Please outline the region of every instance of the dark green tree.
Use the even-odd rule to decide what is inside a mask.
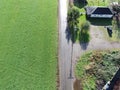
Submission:
[[[90,36],[89,32],[90,28],[90,22],[86,21],[87,22],[83,22],[81,25],[81,29],[79,34],[79,38],[80,42],[85,43],[89,42]]]
[[[79,31],[79,26],[78,26],[80,14],[79,9],[78,9],[74,7],[70,8],[69,7],[67,20],[69,30],[70,32],[72,41],[75,42],[76,38],[77,34],[76,36],[78,29]]]

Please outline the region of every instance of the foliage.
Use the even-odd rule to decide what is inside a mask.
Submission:
[[[73,42],[75,42],[75,40],[76,34],[79,29],[78,25],[79,21],[78,18],[79,20],[80,14],[80,13],[78,9],[74,7],[70,8],[69,8],[68,12],[67,23],[68,21],[68,26],[70,31],[71,37]]]
[[[87,3],[87,0],[74,0],[74,5],[80,8],[82,8],[87,5],[88,1]]]
[[[89,76],[88,78],[88,76],[84,78],[87,79],[82,82],[83,84],[84,90],[96,90],[94,89],[96,85],[95,85],[94,81],[97,80],[93,77]],[[89,85],[89,83],[90,83],[90,84]]]
[[[81,26],[81,31],[85,33],[87,33],[89,31],[90,27],[90,22],[88,21],[86,21],[82,23]]]
[[[112,7],[114,11],[117,11],[115,12],[120,13],[120,5],[113,5]]]
[[[0,8],[1,12],[0,17],[0,90],[56,90],[56,75],[57,69],[56,71],[57,64],[57,60],[56,56],[57,50],[57,24],[56,26],[57,20],[57,1],[55,0],[50,1],[46,0],[0,0]]]
[[[76,67],[76,74],[78,78],[82,80],[83,84],[83,90],[87,90],[88,89],[85,89],[87,84],[90,87],[88,88],[93,88],[88,90],[97,90],[95,89],[100,90],[106,83],[106,82],[111,80],[113,76],[119,68],[120,66],[120,51],[110,51],[102,52],[104,51],[99,52],[101,51],[97,51],[95,52],[92,53],[92,52],[86,54],[81,57]],[[91,83],[89,83],[89,81],[91,78]],[[89,78],[86,78],[87,77]],[[85,82],[87,83],[84,83]]]
[[[90,38],[89,30],[90,28],[90,24],[87,20],[85,23],[84,21],[81,25],[81,28],[79,36],[79,41],[81,42],[85,42],[83,43],[89,42]]]
[[[77,8],[73,7],[71,8],[70,9],[69,7],[67,20],[69,28],[73,30],[74,28],[78,26],[79,20],[78,19],[80,15],[79,10]]]
[[[113,34],[111,39],[115,41],[120,41],[120,27],[118,26],[119,24],[114,16],[112,23]]]

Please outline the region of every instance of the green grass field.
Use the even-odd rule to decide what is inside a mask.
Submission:
[[[57,68],[56,70],[57,64],[57,57],[56,59],[57,51],[57,1],[55,0],[50,1],[46,0],[0,0],[0,90],[56,90],[56,76]]]

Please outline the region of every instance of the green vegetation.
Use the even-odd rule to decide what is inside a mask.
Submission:
[[[86,21],[85,23],[84,21],[81,25],[81,29],[79,35],[79,41],[81,42],[85,42],[83,43],[89,42],[90,38],[89,29],[90,31],[90,22]]]
[[[100,90],[106,83],[106,82],[111,80],[113,76],[119,68],[120,66],[120,51],[93,51],[95,52],[90,52],[83,55],[78,62],[77,66],[76,67],[76,74],[77,78],[81,80],[82,82],[83,90]]]
[[[68,15],[67,19],[68,25],[70,31],[71,37],[71,41],[72,39],[73,43],[75,42],[77,37],[77,33],[79,29],[78,22],[79,24],[79,20],[78,20],[80,16],[80,12],[79,12],[78,8],[75,7],[70,7],[72,8],[69,8],[68,13],[67,17]]]
[[[83,43],[84,41],[84,43],[89,42],[90,38],[89,31],[90,27],[90,23],[89,22],[85,20],[85,21],[79,18],[79,17],[83,17],[86,16],[81,14],[81,16],[79,10],[77,7],[70,7],[68,11],[68,18],[67,16],[68,27],[70,31],[71,37],[72,42],[73,40],[73,44],[77,39],[81,42],[79,43]]]
[[[82,9],[86,6],[109,6],[109,4],[113,1],[105,0],[93,0],[95,1],[91,0],[75,0],[74,3],[74,5],[80,8],[81,9]],[[115,1],[114,0],[114,2],[115,2]]]
[[[88,6],[108,6],[109,4],[108,5],[109,1],[110,0],[93,0],[95,1],[91,0],[87,0],[88,2]]]
[[[112,28],[113,30],[112,37],[109,39],[113,41],[118,41],[119,43],[120,39],[120,28],[117,23],[116,19],[113,19],[112,24]]]
[[[74,3],[74,5],[80,8],[81,9],[85,6],[109,6],[109,4],[113,1],[105,0],[94,0],[96,1],[90,0],[75,0]],[[87,1],[87,2],[86,3],[86,1]],[[115,2],[115,1],[114,0],[114,2]]]
[[[56,78],[57,68],[56,70],[57,64],[57,60],[56,56],[57,50],[57,29],[56,25],[57,21],[57,1],[55,0],[50,1],[46,0],[0,0],[0,8],[1,12],[0,17],[0,90],[56,90]]]

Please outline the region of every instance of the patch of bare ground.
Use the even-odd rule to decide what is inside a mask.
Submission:
[[[74,90],[84,90],[82,88],[81,81],[77,79],[76,79],[74,83]]]

